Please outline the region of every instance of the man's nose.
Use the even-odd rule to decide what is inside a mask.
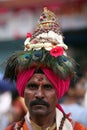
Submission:
[[[36,98],[44,98],[44,93],[42,89],[43,88],[39,88],[36,92],[35,95]]]

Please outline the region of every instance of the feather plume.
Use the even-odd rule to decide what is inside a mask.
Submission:
[[[15,70],[17,66],[19,66],[18,58],[23,54],[26,52],[22,51],[21,52],[17,52],[15,53],[7,60],[6,67],[4,75],[3,79],[4,77],[4,79],[9,78],[12,80],[16,79],[15,78]]]
[[[21,72],[23,69],[27,69],[32,66],[34,65],[35,66],[39,66],[39,67],[43,65],[50,67],[54,72],[55,73],[60,76],[60,77],[64,79],[68,77],[69,76],[73,76],[75,73],[74,69],[75,65],[75,61],[71,59],[71,58],[64,55],[57,57],[51,56],[49,51],[42,49],[38,50],[25,51],[17,52],[10,57],[7,63],[6,69],[5,71],[4,78],[10,78],[11,80],[15,79],[17,73]]]

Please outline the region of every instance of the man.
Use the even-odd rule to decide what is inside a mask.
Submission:
[[[68,89],[70,83],[71,77],[75,75],[74,68],[74,61],[69,57],[67,55],[65,51],[69,48],[64,44],[62,34],[61,35],[59,24],[57,23],[57,19],[54,13],[50,11],[46,8],[44,8],[44,12],[40,15],[39,23],[36,30],[32,35],[28,32],[27,38],[24,44],[25,48],[24,51],[16,53],[12,56],[10,58],[8,61],[5,72],[4,76],[4,80],[5,78],[9,78],[12,80],[16,79],[16,84],[19,95],[24,97],[25,103],[28,109],[28,112],[26,116],[19,122],[13,124],[6,129],[7,130],[74,130],[86,130],[86,128],[80,124],[71,120],[68,115],[66,115],[61,107],[58,103],[58,99],[60,99],[65,93]]]

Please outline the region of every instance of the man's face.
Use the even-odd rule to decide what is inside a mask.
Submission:
[[[26,105],[27,106],[30,113],[30,114],[37,115],[46,115],[54,111],[55,111],[55,107],[57,102],[57,97],[56,92],[52,84],[47,78],[44,74],[34,74],[27,84],[24,91],[24,97]]]

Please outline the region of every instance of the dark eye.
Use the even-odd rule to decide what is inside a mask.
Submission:
[[[48,84],[44,85],[44,88],[48,90],[49,90],[53,89],[52,85]]]
[[[36,90],[38,87],[38,85],[34,84],[29,84],[28,83],[27,88],[31,90]]]

